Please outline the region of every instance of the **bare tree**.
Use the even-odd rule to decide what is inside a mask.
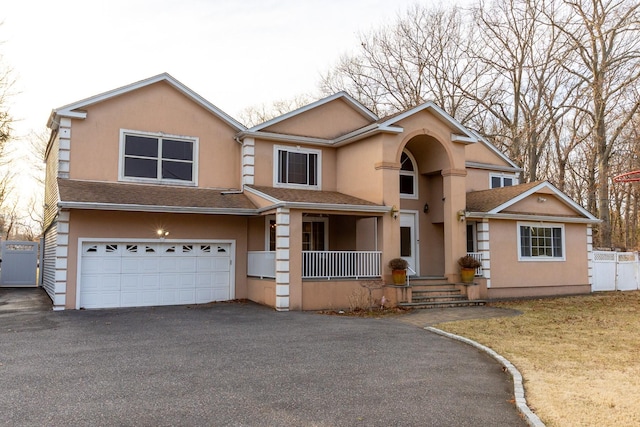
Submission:
[[[461,10],[455,7],[427,7],[415,5],[397,19],[393,25],[367,34],[361,34],[359,52],[353,55],[343,55],[333,69],[324,75],[320,85],[321,92],[328,94],[344,89],[378,115],[382,116],[411,108],[428,100],[431,100],[464,122],[477,113],[477,105],[467,102],[459,88],[471,84],[477,84],[477,63],[464,58],[465,44],[474,39],[468,35],[469,26],[465,22]]]
[[[582,81],[583,95],[589,99],[590,103],[587,110],[593,127],[592,140],[597,159],[597,204],[599,216],[602,221],[599,231],[599,244],[605,246],[611,246],[610,201],[609,197],[610,161],[613,150],[619,137],[640,107],[637,81],[640,76],[640,3],[634,0],[588,0],[584,1],[564,0],[566,11],[565,17],[553,19],[554,26],[570,40],[572,50],[577,53],[575,60],[564,63],[565,69]]]
[[[252,127],[294,110],[310,103],[314,100],[314,97],[308,94],[301,94],[291,99],[283,100],[277,100],[269,105],[263,104],[248,107],[241,111],[239,118],[242,123],[249,127]]]

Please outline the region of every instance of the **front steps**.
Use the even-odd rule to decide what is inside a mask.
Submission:
[[[408,308],[442,308],[457,307],[480,306],[487,304],[485,300],[470,300],[463,293],[459,287],[452,283],[447,282],[446,278],[424,277],[410,277],[408,286],[410,289],[408,301],[398,303],[398,306]]]

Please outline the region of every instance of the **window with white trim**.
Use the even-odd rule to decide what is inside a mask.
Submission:
[[[560,224],[554,225],[541,225],[537,223],[518,223],[519,254],[519,258],[523,260],[554,260],[559,261],[565,259],[564,227]]]
[[[506,174],[490,174],[490,188],[496,188],[512,186],[518,184],[518,181],[516,175]]]
[[[196,156],[198,139],[154,133],[127,131],[121,131],[121,156],[120,179],[128,181],[173,183],[182,184],[196,184]]]
[[[319,189],[321,185],[321,151],[296,147],[280,146],[274,146],[274,187],[310,188]]]
[[[328,218],[324,217],[304,217],[302,225],[302,250],[307,251],[324,251],[328,246]],[[270,215],[265,218],[266,224],[265,245],[268,251],[276,251],[277,234],[276,231],[277,227],[276,222],[275,215]]]
[[[412,198],[414,199],[418,197],[416,166],[413,157],[408,152],[404,151],[401,156],[400,161],[401,165],[399,173],[399,189],[401,198]]]

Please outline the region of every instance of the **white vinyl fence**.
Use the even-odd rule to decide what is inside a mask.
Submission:
[[[593,278],[592,291],[613,291],[617,290],[621,291],[636,290],[640,289],[640,281],[639,271],[640,267],[637,253],[633,252],[623,252],[593,251]]]
[[[38,246],[38,242],[22,241],[2,241],[0,248],[2,261],[0,275],[0,286],[5,287],[35,287],[38,285],[37,280]]]

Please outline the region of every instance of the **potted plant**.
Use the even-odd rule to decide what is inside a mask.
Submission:
[[[408,266],[408,262],[401,258],[395,258],[390,260],[388,265],[392,272],[393,283],[396,285],[404,285],[406,282],[406,270]]]
[[[461,279],[463,283],[472,283],[474,279],[476,269],[480,267],[482,263],[475,258],[469,255],[466,255],[458,259],[458,262],[460,269]]]

